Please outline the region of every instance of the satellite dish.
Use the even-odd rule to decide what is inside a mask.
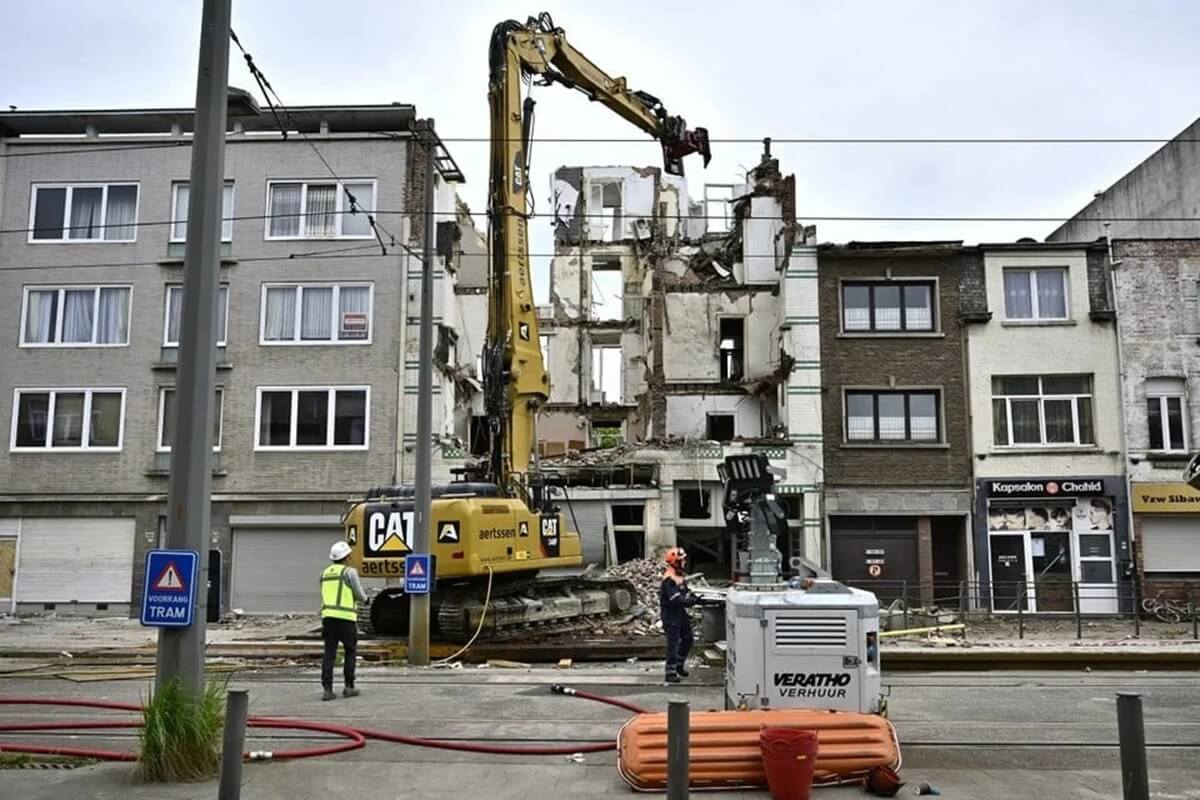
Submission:
[[[1183,480],[1190,486],[1196,489],[1200,489],[1200,453],[1197,453],[1191,460],[1183,472]]]

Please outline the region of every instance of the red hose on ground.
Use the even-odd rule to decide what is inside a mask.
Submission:
[[[514,746],[440,740],[289,718],[248,717],[248,726],[254,728],[306,730],[339,736],[347,740],[336,744],[284,751],[261,752],[256,750],[246,754],[247,760],[285,760],[330,755],[364,747],[366,739],[464,752],[498,755],[554,756],[604,752],[617,749],[616,742],[542,746]],[[0,752],[66,756],[107,761],[137,761],[137,755],[127,752],[88,748],[50,747],[16,743],[0,744]],[[141,721],[77,721],[0,724],[0,734],[43,731],[141,728]],[[73,707],[141,713],[142,707],[132,704],[109,701],[56,698],[0,698],[0,705],[20,705]],[[648,711],[632,703],[554,684],[550,690],[555,693],[599,702],[639,714]]]

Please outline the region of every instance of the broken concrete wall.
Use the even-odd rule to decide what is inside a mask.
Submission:
[[[750,379],[767,374],[779,366],[781,329],[778,297],[771,292],[742,292],[711,293],[689,292],[667,293],[664,298],[665,306],[663,340],[663,374],[667,382],[717,382],[720,376],[718,335],[721,317],[736,317],[744,319],[744,373]]]
[[[756,397],[734,394],[672,394],[667,396],[667,436],[687,439],[708,439],[708,416],[716,414],[734,416],[734,437],[757,438],[769,435],[773,424],[778,418],[774,403],[765,403]]]
[[[743,221],[743,258],[745,282],[749,284],[778,284],[780,278],[779,267],[783,262],[781,255],[782,242],[781,237],[784,225],[781,215],[783,206],[776,196],[759,196],[750,198],[750,216]]]

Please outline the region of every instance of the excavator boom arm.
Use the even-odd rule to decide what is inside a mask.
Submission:
[[[511,493],[529,488],[529,465],[536,442],[536,413],[549,397],[549,380],[541,353],[528,250],[528,167],[532,109],[532,100],[521,101],[522,80],[533,76],[579,90],[661,142],[667,172],[682,175],[682,158],[689,153],[701,152],[706,167],[711,157],[706,129],[688,130],[683,119],[669,115],[655,96],[630,90],[624,78],[612,78],[573,47],[546,13],[523,24],[510,20],[495,26],[490,49],[491,166],[489,200],[491,261],[490,266],[488,338],[483,352],[485,405],[490,424],[488,477]]]

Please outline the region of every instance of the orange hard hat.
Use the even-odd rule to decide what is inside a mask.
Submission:
[[[670,566],[674,566],[688,557],[684,549],[679,547],[674,547],[669,549],[668,549],[665,555],[665,563]]]

